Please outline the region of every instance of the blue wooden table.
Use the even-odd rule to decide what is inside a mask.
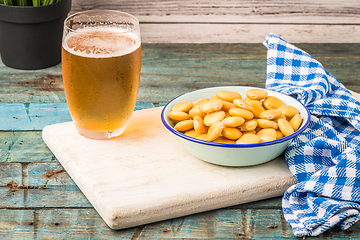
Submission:
[[[110,230],[56,159],[42,140],[41,131],[47,125],[71,120],[64,96],[61,73],[61,65],[42,70],[32,71],[24,71],[11,69],[0,63],[0,239],[179,239],[296,239],[292,233],[292,229],[284,219],[281,207],[281,197],[221,209],[118,231]],[[206,87],[232,85],[241,85],[257,87],[264,87],[266,74],[266,48],[260,44],[143,44],[141,82],[136,109],[149,108],[162,105],[178,95],[192,90]],[[303,49],[319,60],[325,68],[341,81],[347,88],[360,93],[360,44],[297,44]],[[345,231],[335,228],[313,239],[360,239],[360,223]]]

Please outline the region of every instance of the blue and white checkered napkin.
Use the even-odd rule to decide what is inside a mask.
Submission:
[[[337,79],[324,69],[320,63],[304,51],[288,43],[274,34],[270,34],[262,43],[268,48],[267,59],[267,73],[266,88],[280,92],[295,97],[307,107],[311,114],[311,121],[308,128],[292,141],[285,153],[285,158],[289,168],[298,183],[287,190],[284,195],[282,204],[284,216],[293,229],[294,235],[299,237],[308,236],[316,236],[336,225],[344,231],[360,219],[360,104],[352,95]]]

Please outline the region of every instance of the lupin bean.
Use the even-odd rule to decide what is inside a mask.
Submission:
[[[203,121],[203,120],[200,116],[196,115],[194,118],[194,130],[199,134],[203,134],[207,133],[207,129],[208,130],[206,126]]]
[[[236,141],[236,144],[255,144],[260,142],[260,140],[258,136],[254,134],[245,134]]]
[[[277,119],[282,115],[282,112],[280,110],[276,109],[269,109],[271,110],[266,110],[260,113],[259,117],[262,119],[272,120]]]
[[[242,131],[243,136],[244,135],[249,134],[256,134],[256,131],[254,130],[250,130],[252,131]]]
[[[190,115],[187,113],[180,111],[170,111],[169,116],[172,119],[177,121],[181,121],[190,119]]]
[[[209,100],[202,103],[201,102],[200,109],[201,111],[205,113],[209,113],[214,112],[220,110],[223,106],[223,102],[219,99],[212,99],[214,100]]]
[[[223,111],[217,111],[219,112],[214,112],[210,113],[204,117],[204,121],[203,119],[205,125],[207,126],[211,126],[214,122],[219,121],[221,122],[225,117],[225,112]]]
[[[207,101],[211,99],[205,98],[203,98],[197,101],[193,102],[193,108],[200,108],[200,106],[202,103]]]
[[[196,137],[194,138],[198,138],[196,139],[207,141],[207,134],[201,134]]]
[[[216,96],[220,99],[225,100],[223,101],[233,102],[234,99],[242,99],[241,95],[237,92],[233,91],[227,91],[219,90],[221,91],[217,91]]]
[[[193,120],[196,115],[197,115],[201,117],[202,118],[206,117],[205,116],[205,112],[204,114],[200,109],[201,108],[194,108],[190,110],[189,113],[190,116]]]
[[[253,108],[252,114],[253,113],[255,118],[261,118],[259,117],[262,112],[266,110],[264,108],[261,104],[260,106],[256,100],[251,100],[248,102]]]
[[[212,141],[219,137],[221,135],[223,127],[222,123],[219,121],[217,121],[212,124],[208,130],[207,135],[207,139],[208,141]]]
[[[184,132],[190,130],[194,128],[194,120],[183,120],[185,121],[181,121],[177,123],[174,127],[174,129],[180,132]]]
[[[285,105],[283,101],[276,97],[272,96],[268,96],[268,98],[267,96],[263,102],[263,105],[266,109],[270,110],[268,109],[277,109],[282,106]]]
[[[226,112],[225,113],[225,118],[231,117],[231,116],[228,111]]]
[[[236,116],[234,117],[229,117],[225,118],[222,122],[225,128],[226,127],[237,127],[241,125],[245,122],[245,119],[241,117]]]
[[[243,100],[239,99],[234,99],[233,102],[236,107],[244,109],[249,111],[252,112],[254,111],[253,107],[247,102]]]
[[[249,99],[256,100],[260,100],[265,98],[269,95],[268,94],[265,90],[259,89],[252,89],[247,91],[246,90],[246,95]]]
[[[239,108],[233,108],[229,110],[229,114],[232,116],[238,116],[244,118],[245,120],[249,120],[253,119],[254,115],[253,113],[247,110]]]
[[[222,135],[226,138],[231,140],[235,140],[239,139],[242,135],[241,131],[239,129],[235,128],[223,128],[222,133]]]
[[[298,112],[290,121],[290,123],[292,126],[295,132],[296,131],[299,129],[299,128],[302,122],[302,119],[300,114]]]
[[[236,144],[236,141],[228,139],[222,136],[220,136],[214,140],[213,141],[213,142],[227,144]]]
[[[199,133],[196,132],[195,129],[191,129],[191,130],[186,131],[184,134],[190,137],[197,138],[195,137],[199,136]]]
[[[264,119],[256,119],[258,126],[258,127],[263,128],[272,128],[276,130],[277,128],[278,130],[278,124],[275,122],[270,120]]]
[[[246,122],[239,126],[240,131],[251,131],[256,129],[257,125],[257,121],[255,120],[249,120],[251,121],[246,121]]]
[[[274,96],[269,96],[265,90],[259,89],[253,89],[247,91],[243,99],[239,93],[232,91],[219,91],[210,98],[203,98],[193,102],[182,102],[175,104],[169,113],[169,118],[177,122],[174,127],[175,130],[182,132],[188,136],[202,140],[230,144],[247,144],[271,141],[288,136],[298,130],[302,122],[302,118],[298,110],[294,107],[290,105],[285,105],[283,101]]]
[[[278,122],[279,128],[281,132],[284,136],[288,136],[292,134],[293,133],[294,133],[293,127],[292,126],[287,120],[283,119],[279,119]]]
[[[284,137],[284,136],[280,130],[276,130],[276,139],[280,139]]]
[[[260,143],[263,142],[273,141],[276,140],[276,131],[272,128],[264,128],[260,130],[259,130],[256,135],[259,137],[260,141]]]
[[[225,112],[228,112],[231,108],[235,108],[236,107],[235,104],[227,101],[223,101],[223,106],[221,110]]]
[[[172,109],[172,111],[179,111],[186,112],[190,111],[193,107],[193,103],[191,102],[180,102],[175,105],[174,106]]]
[[[300,112],[294,107],[290,105],[285,105],[278,108],[278,110],[280,110],[285,117],[291,118],[296,115],[296,114]]]

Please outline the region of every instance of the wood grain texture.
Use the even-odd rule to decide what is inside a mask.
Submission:
[[[142,75],[138,99],[139,100],[167,102],[176,96],[192,90],[208,87],[223,85],[236,85],[260,87],[265,87],[266,73],[266,59],[267,49],[261,44],[153,44],[144,46]],[[356,44],[297,44],[297,46],[307,52],[323,64],[323,66],[348,88],[356,92],[360,91],[360,85],[359,81],[360,75],[360,45]]]
[[[263,24],[250,24],[246,23],[242,24],[237,23],[223,24],[217,23],[207,24],[195,23],[191,24],[185,23],[172,23],[160,25],[161,24],[141,24],[142,41],[146,43],[261,43],[269,33],[273,33],[285,39],[290,42],[297,43],[360,43],[360,25],[347,25],[343,24],[339,25],[323,24],[319,25],[313,24],[275,24],[271,23]]]
[[[35,159],[33,163],[0,163],[0,200],[0,209],[4,208],[21,209],[25,207],[32,208],[92,208],[92,206],[64,169],[58,162],[52,163],[37,163]],[[274,198],[267,201],[260,201],[252,202],[242,205],[231,207],[238,209],[261,208],[281,208],[281,203],[278,198]]]
[[[176,239],[180,238],[185,239],[298,239],[293,236],[291,227],[284,220],[280,209],[242,209],[232,210],[225,208],[215,211],[210,211],[200,215],[193,215],[166,221],[156,224],[147,225],[143,230],[139,239]],[[332,229],[318,237],[313,237],[310,239],[324,239],[328,238],[333,239],[351,239],[351,233],[358,231],[360,224],[358,223],[353,226],[352,232],[340,231],[337,229]]]
[[[15,163],[48,162],[57,162],[55,157],[44,143],[40,131],[30,131],[26,132],[20,131],[0,131],[0,163]]]
[[[197,1],[189,0],[173,1],[175,0],[157,1],[142,0],[130,1],[119,0],[97,1],[73,0],[72,12],[94,9],[113,9],[128,12],[134,15],[141,21],[142,42],[189,43],[206,43],[210,42],[219,43],[260,43],[266,35],[272,32],[287,38],[289,41],[314,43],[318,42],[347,43],[359,42],[360,26],[360,20],[358,16],[360,12],[360,2],[355,0],[338,1],[334,0],[328,1],[324,0],[316,1],[286,0],[272,1],[261,0],[257,1],[241,0],[243,1],[231,0],[227,1],[215,0],[207,1],[203,0]]]
[[[132,1],[116,0],[99,1],[93,0],[73,0],[72,11],[79,11],[93,9],[114,9],[124,11],[139,16],[165,16],[169,17],[174,16],[187,16],[187,18],[183,18],[182,21],[188,21],[193,17],[201,18],[203,22],[208,22],[208,20],[217,16],[231,19],[233,16],[244,17],[243,21],[254,22],[251,17],[260,17],[258,21],[271,17],[275,19],[274,21],[279,22],[286,17],[289,19],[296,18],[288,23],[298,23],[296,16],[302,19],[301,23],[306,22],[306,18],[315,17],[329,19],[325,22],[336,22],[340,20],[335,17],[351,20],[342,23],[351,23],[352,18],[359,20],[357,16],[360,6],[359,2],[355,0],[348,0],[340,2],[335,0],[320,0],[316,1],[306,0],[302,1],[298,0],[286,0],[270,1],[260,0],[256,1],[244,0],[229,0],[225,2],[220,0],[211,0],[207,1],[201,0],[197,1],[191,0],[157,0],[153,1],[147,0],[136,0]]]
[[[0,209],[1,218],[0,221],[0,238],[5,239],[14,239],[18,240],[27,239],[135,239],[139,240],[146,239],[237,239],[299,239],[292,235],[292,231],[289,225],[283,219],[282,214],[280,209],[263,208],[253,209],[233,209],[225,208],[200,214],[196,214],[165,221],[127,229],[119,231],[114,231],[108,228],[95,210],[91,208],[73,209],[60,209],[42,208],[40,209]],[[357,239],[356,233],[360,231],[360,223],[355,223],[350,230],[342,231],[336,228],[329,230],[320,236],[310,238],[315,240],[320,239]]]
[[[170,133],[162,124],[159,116],[162,108],[153,108],[134,112],[126,131],[118,138],[102,141],[85,138],[80,136],[72,123],[53,124],[43,129],[43,139],[62,165],[111,229],[121,229],[140,225],[219,208],[273,197],[281,195],[295,182],[282,157],[266,163],[244,168],[221,167],[199,160],[192,155],[182,146],[177,137]]]
[[[48,103],[65,102],[65,97],[63,90],[61,71],[61,64],[44,70],[28,71],[12,69],[6,66],[0,61],[0,101],[1,102],[11,103],[15,101],[15,103]]]
[[[14,191],[11,191],[11,188],[18,183],[20,183],[21,185],[22,179],[22,165],[19,163],[0,163],[0,210],[1,208],[14,207],[24,207],[24,199],[22,194],[18,192]]]
[[[139,93],[137,99],[138,103],[164,103],[179,95],[189,91],[201,88],[223,85],[239,85],[259,87],[264,87],[266,78],[266,59],[267,49],[261,44],[142,44],[142,69]],[[20,110],[14,115],[10,114],[0,117],[8,120],[21,114],[22,120],[17,120],[19,123],[27,119],[25,104],[30,103],[31,108],[33,103],[65,103],[65,96],[63,90],[60,66],[38,71],[24,71],[11,69],[0,63],[0,103],[15,103],[20,105],[13,109]],[[307,52],[322,63],[324,67],[349,89],[360,93],[360,44],[295,44],[300,48]]]
[[[0,103],[5,105],[10,104],[19,104],[12,109],[5,106],[6,112],[0,111],[3,125],[12,123],[8,130],[0,128],[0,239],[88,239],[157,239],[161,237],[168,239],[206,239],[217,236],[227,239],[269,239],[269,236],[278,239],[297,239],[292,235],[292,231],[281,215],[281,197],[240,205],[155,223],[139,227],[116,231],[109,229],[68,175],[61,167],[56,158],[50,151],[42,140],[40,130],[31,130],[29,123],[12,117],[20,116],[24,119],[28,119],[26,108],[34,104],[42,104],[38,109],[38,116],[49,122],[55,122],[64,117],[56,114],[65,113],[61,108],[45,108],[55,103],[66,103],[62,85],[60,65],[47,69],[35,71],[23,71],[7,68],[0,62]],[[210,86],[240,84],[263,87],[265,83],[266,59],[266,50],[259,41],[258,44],[143,44],[143,67],[138,102],[153,106],[164,105],[167,101],[180,94],[195,89]],[[346,1],[342,2],[328,1],[305,2],[297,11],[296,7],[303,4],[299,1],[272,1],[266,3],[269,8],[261,16],[260,12],[237,17],[243,22],[234,22],[238,26],[246,24],[254,25],[263,24],[262,19],[272,19],[274,25],[278,26],[286,20],[292,29],[297,22],[301,25],[309,25],[308,30],[319,25],[318,35],[324,25],[343,27],[358,26],[358,1]],[[317,59],[349,89],[360,92],[360,48],[359,44],[302,44],[297,45]],[[177,15],[178,8],[169,8],[171,2],[147,2],[146,6],[163,7],[156,16],[149,13],[135,1],[132,7],[134,11],[146,12],[137,16],[146,24],[161,27],[170,24],[182,26],[196,24],[202,28],[206,25],[217,24],[222,27],[231,24],[236,14],[224,15],[197,15],[188,9]],[[345,232],[335,228],[314,239],[357,239],[360,231],[360,223],[356,224]],[[122,1],[94,1],[74,0],[74,4],[82,4],[82,8],[101,7],[122,9],[133,3]],[[235,11],[231,6],[226,9],[226,4],[235,4],[230,1],[222,1],[221,6],[215,6],[225,11]],[[193,3],[191,7],[212,10],[207,3]],[[281,5],[284,10],[277,14],[270,14],[272,8]],[[352,34],[345,31],[337,37],[341,39],[352,38]],[[185,5],[184,1],[173,1],[173,5]],[[266,1],[250,2],[258,7]],[[170,9],[172,14],[166,15],[166,8]]]
[[[0,103],[0,111],[5,114],[0,115],[0,129],[4,131],[22,130],[25,131],[38,130],[42,130],[45,126],[57,123],[68,122],[72,120],[66,103],[48,103],[40,104],[42,103],[9,104]],[[141,109],[154,107],[153,103],[136,103],[134,110],[139,110]],[[1,151],[0,154],[1,157]]]
[[[63,168],[58,162],[54,163],[0,163],[0,200],[0,208],[25,208],[62,207],[92,207],[86,198],[81,192],[73,181]]]
[[[0,223],[0,239],[14,239],[18,240],[27,239],[131,239],[135,234],[137,230],[136,228],[129,229],[119,232],[113,231],[109,229],[100,217],[95,210],[89,208],[77,209],[43,209],[14,209],[8,210],[0,209],[1,218]]]

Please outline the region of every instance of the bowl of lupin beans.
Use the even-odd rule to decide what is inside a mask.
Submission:
[[[283,153],[293,138],[303,132],[307,127],[310,121],[310,113],[304,105],[294,98],[275,91],[259,88],[236,86],[224,86],[197,90],[178,96],[165,105],[161,113],[161,118],[164,125],[169,131],[179,137],[182,144],[192,155],[206,162],[224,166],[250,166],[264,163],[274,159]]]

